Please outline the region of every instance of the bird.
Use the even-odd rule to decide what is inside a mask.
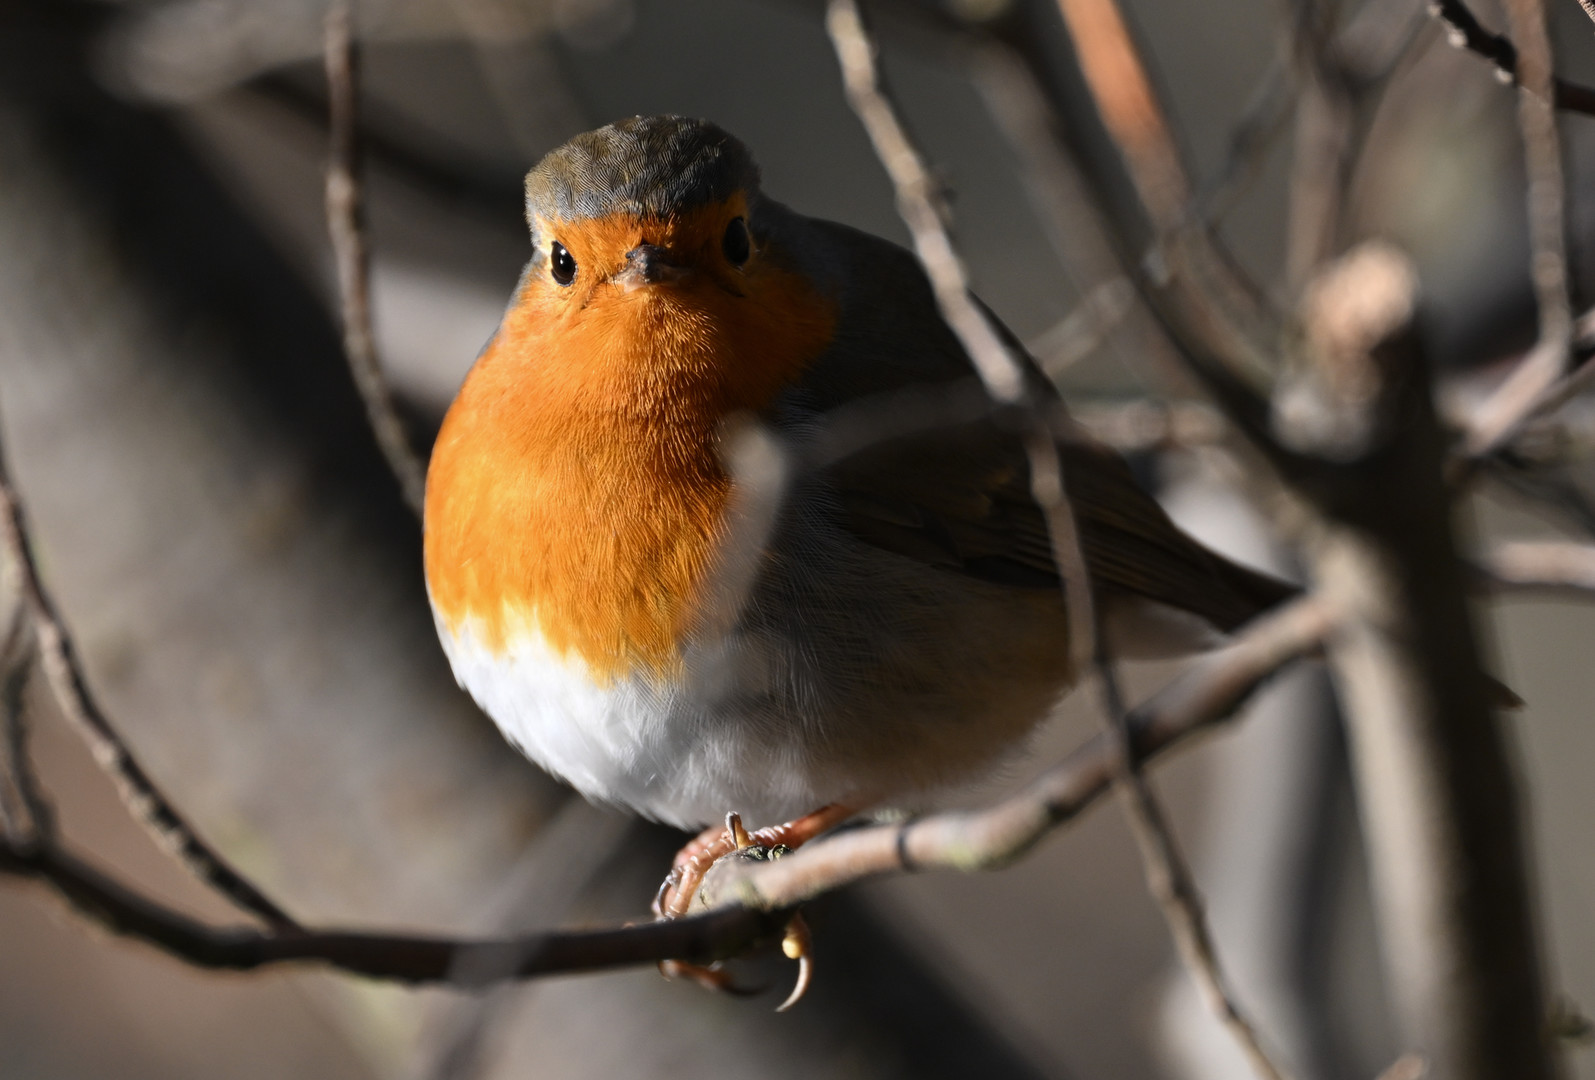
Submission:
[[[715,123],[683,116],[636,116],[577,136],[549,153],[526,175],[524,204],[533,248],[503,317],[448,410],[430,458],[424,508],[424,575],[439,637],[457,680],[523,754],[591,799],[702,834],[677,857],[662,914],[686,911],[682,878],[735,847],[787,848],[866,810],[911,806],[992,769],[1020,748],[1079,676],[1070,657],[1067,605],[1044,514],[1032,497],[1023,435],[989,403],[915,256],[890,240],[796,212],[766,195],[751,151]],[[1085,561],[1104,623],[1129,652],[1211,645],[1292,592],[1290,586],[1222,558],[1177,528],[1117,454],[1076,431],[1056,441]]]

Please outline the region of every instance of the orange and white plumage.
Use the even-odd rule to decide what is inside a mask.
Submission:
[[[426,505],[426,574],[440,636],[459,681],[525,754],[587,795],[684,827],[720,819],[730,808],[771,823],[835,802],[856,807],[900,799],[974,774],[1025,737],[1070,683],[1064,611],[1042,517],[1030,502],[1022,447],[984,408],[951,405],[945,425],[910,427],[814,465],[836,411],[870,403],[889,418],[907,393],[930,387],[947,402],[968,401],[969,366],[911,256],[883,240],[798,215],[761,196],[747,151],[712,124],[666,117],[634,119],[581,137],[547,157],[527,179],[534,254],[502,323],[450,410],[433,453]],[[1177,532],[1111,453],[1080,443],[1062,447],[1093,570],[1105,599],[1132,598],[1192,612],[1227,630],[1282,591],[1214,557]],[[726,446],[736,425],[756,425],[789,465],[767,528],[743,529]]]

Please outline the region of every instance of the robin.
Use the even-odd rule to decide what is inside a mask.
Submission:
[[[763,195],[751,153],[723,129],[701,119],[637,116],[579,136],[550,153],[529,173],[524,190],[533,251],[502,321],[450,407],[431,457],[425,504],[425,573],[439,634],[457,679],[525,755],[587,796],[685,829],[710,825],[734,809],[769,827],[749,835],[736,817],[683,849],[657,909],[681,915],[702,869],[735,846],[794,846],[859,811],[903,804],[979,774],[1024,740],[1073,682],[1063,591],[1019,436],[989,408],[915,258],[897,245],[839,224],[803,216]],[[1289,587],[1228,562],[1180,532],[1112,451],[1073,435],[1058,444],[1103,622],[1123,649],[1144,653],[1216,640],[1289,593]]]

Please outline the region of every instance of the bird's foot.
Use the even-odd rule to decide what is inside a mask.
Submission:
[[[658,918],[678,918],[688,913],[710,869],[723,858],[732,857],[756,862],[779,858],[852,815],[850,809],[833,804],[785,824],[748,832],[735,812],[729,813],[724,828],[711,827],[681,849],[654,899],[653,910]],[[784,954],[799,962],[799,975],[792,991],[776,1011],[786,1011],[804,995],[812,979],[812,953],[810,932],[800,913],[792,915],[781,944]],[[661,962],[660,971],[668,977],[685,977],[711,988],[739,992],[719,965],[703,966],[674,960]]]

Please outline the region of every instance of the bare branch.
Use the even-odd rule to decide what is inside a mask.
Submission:
[[[1435,414],[1421,340],[1413,321],[1417,277],[1402,254],[1370,242],[1329,267],[1310,291],[1304,339],[1315,374],[1304,378],[1301,416],[1324,415],[1317,429],[1298,423],[1299,438],[1342,464],[1312,488],[1301,487],[1321,516],[1306,547],[1316,588],[1345,615],[1326,647],[1343,704],[1382,942],[1401,1038],[1422,1049],[1439,1077],[1550,1077],[1557,1071],[1548,1045],[1530,885],[1513,779],[1467,602],[1467,580],[1453,530],[1451,492],[1442,480],[1447,440]]]
[[[1058,7],[1074,41],[1083,74],[1094,95],[1100,115],[1126,159],[1140,198],[1160,231],[1173,231],[1184,222],[1191,187],[1167,120],[1119,7],[1111,0],[1058,0]]]
[[[1046,517],[1054,562],[1064,583],[1070,647],[1077,673],[1093,658],[1104,701],[1104,735],[1111,749],[1116,787],[1123,796],[1151,888],[1167,918],[1181,954],[1211,1009],[1235,1038],[1259,1075],[1274,1080],[1285,1075],[1269,1058],[1256,1031],[1236,1003],[1220,968],[1195,885],[1154,795],[1136,767],[1123,704],[1103,638],[1055,437],[1036,403],[1023,393],[1025,374],[973,300],[943,214],[933,202],[929,174],[883,86],[876,62],[876,46],[864,25],[856,0],[831,0],[826,22],[841,65],[850,104],[859,116],[896,187],[899,210],[912,233],[922,264],[933,282],[943,316],[958,335],[995,400],[1032,406],[1023,437],[1030,466],[1032,495]],[[1111,80],[1116,91],[1098,99],[1105,118],[1128,154],[1144,200],[1156,220],[1172,230],[1185,212],[1188,188],[1170,136],[1129,43],[1128,33],[1112,0],[1060,0],[1073,33],[1094,35],[1079,48],[1093,86]]]
[[[943,314],[968,351],[979,376],[994,399],[1003,404],[1017,404],[1027,399],[1023,365],[1015,359],[969,292],[967,274],[945,225],[939,187],[881,91],[876,44],[864,27],[857,3],[839,0],[828,5],[826,25],[838,58],[849,103],[862,123],[895,188],[899,212],[910,231],[914,247],[926,271]]]
[[[1478,569],[1489,583],[1509,593],[1568,592],[1595,594],[1595,545],[1558,541],[1514,541],[1499,544],[1480,562]]]
[[[327,221],[337,267],[345,354],[378,444],[400,486],[405,502],[419,515],[424,508],[426,467],[415,451],[394,406],[393,398],[382,371],[371,320],[368,246],[366,242],[358,148],[357,99],[358,58],[349,0],[336,0],[327,14],[325,29],[325,66],[328,83],[331,139],[325,194]]]
[[[1431,13],[1448,27],[1452,44],[1468,50],[1492,62],[1501,81],[1519,85],[1519,50],[1508,37],[1486,31],[1462,0],[1435,0],[1430,6]],[[1555,107],[1562,110],[1595,116],[1595,89],[1554,77],[1548,88],[1542,84],[1539,90],[1523,85],[1547,100],[1554,100]]]
[[[744,908],[731,908],[695,917],[598,930],[542,933],[513,938],[470,941],[358,930],[335,930],[212,928],[133,891],[56,846],[10,842],[0,846],[0,874],[46,881],[81,913],[111,932],[141,940],[198,967],[243,971],[289,962],[317,961],[347,973],[406,983],[442,983],[470,987],[506,979],[610,968],[673,958],[707,963],[739,952],[781,931],[782,917]]]
[[[34,836],[50,837],[55,833],[56,814],[52,805],[39,782],[29,751],[29,735],[24,696],[31,672],[30,656],[24,655],[10,661],[11,665],[0,685],[0,708],[3,712],[6,730],[7,758],[16,792],[28,820],[28,828]],[[8,809],[7,831],[13,835],[22,835],[19,815]]]
[[[348,973],[401,982],[478,986],[499,981],[676,959],[701,964],[733,955],[782,932],[791,908],[820,894],[869,876],[937,868],[967,871],[1006,865],[1021,856],[1047,834],[1072,820],[1110,788],[1117,754],[1107,736],[1097,736],[1013,797],[986,810],[940,814],[906,823],[859,828],[817,841],[778,861],[750,865],[728,860],[714,887],[719,907],[709,914],[604,930],[534,934],[515,938],[467,940],[350,930],[280,927],[265,931],[211,927],[131,890],[49,841],[6,839],[0,846],[0,874],[45,881],[85,916],[106,929],[147,943],[198,967],[244,970],[291,962],[318,962]],[[1202,658],[1125,720],[1136,762],[1144,762],[1233,714],[1260,685],[1283,667],[1317,649],[1334,626],[1331,609],[1314,598],[1293,601],[1243,632],[1229,645]]]
[[[1552,55],[1541,0],[1506,0],[1506,12],[1519,44],[1514,71],[1524,91],[1517,96],[1528,178],[1528,211],[1532,277],[1539,311],[1539,338],[1533,350],[1473,416],[1465,448],[1471,457],[1483,456],[1512,436],[1565,375],[1574,332],[1568,289],[1564,210],[1564,181],[1555,112],[1551,104],[1553,84]]]
[[[91,693],[70,634],[40,576],[32,552],[23,507],[0,454],[0,546],[20,570],[22,599],[36,636],[41,666],[64,715],[84,738],[100,767],[112,778],[129,813],[194,875],[240,907],[278,928],[293,928],[296,922],[237,871],[198,835],[144,770]]]
[[[1226,976],[1209,927],[1201,894],[1160,804],[1134,759],[1123,697],[1106,646],[1101,646],[1096,665],[1106,734],[1114,744],[1115,786],[1120,793],[1135,837],[1150,891],[1160,906],[1182,960],[1208,1010],[1231,1035],[1257,1075],[1277,1080],[1289,1075],[1273,1061],[1255,1025],[1241,1009]]]
[[[1407,1053],[1398,1058],[1380,1074],[1377,1080],[1422,1080],[1428,1070],[1428,1063],[1424,1057],[1415,1053]]]
[[[899,211],[913,238],[915,250],[932,285],[941,314],[962,343],[990,396],[1000,404],[1030,406],[1033,402],[1026,363],[1015,356],[969,288],[968,277],[948,229],[933,178],[884,91],[877,60],[877,48],[855,0],[832,0],[827,9],[826,25],[839,61],[849,103],[860,119],[894,185]],[[1050,527],[1070,539],[1058,566],[1067,597],[1070,650],[1077,661],[1090,657],[1095,630],[1087,571],[1072,540],[1075,526],[1065,500],[1058,498],[1048,510]],[[1031,458],[1032,484],[1062,483],[1061,463],[1052,440],[1051,425],[1037,411],[1027,418],[1026,446]]]

